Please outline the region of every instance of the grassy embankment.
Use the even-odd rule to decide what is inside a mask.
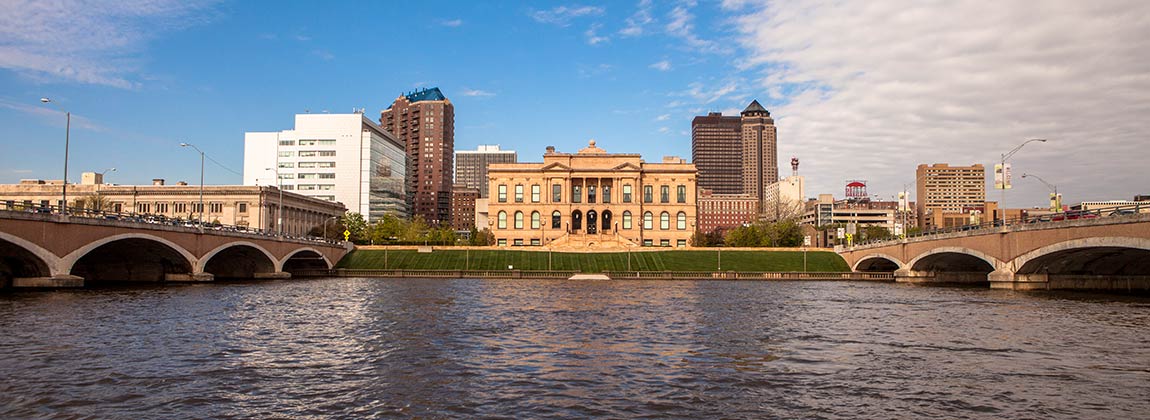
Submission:
[[[359,249],[349,254],[338,263],[337,268],[372,269],[506,270],[509,265],[520,270],[548,270],[548,252],[500,250],[471,250],[468,257],[467,251],[437,249],[431,253],[419,253],[415,250],[390,250],[386,251],[378,249]],[[716,271],[720,254],[714,249],[709,250],[636,252],[630,253],[631,271]],[[746,251],[726,250],[721,253],[722,271],[769,272],[803,272],[803,251]],[[587,273],[596,273],[606,271],[628,271],[628,253],[575,253],[553,252],[551,256],[551,269],[556,270],[576,270]],[[843,272],[849,270],[844,260],[832,251],[808,251],[807,256],[807,272]]]

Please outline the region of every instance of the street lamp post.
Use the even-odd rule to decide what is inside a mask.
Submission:
[[[326,241],[327,239],[327,223],[332,220],[334,220],[340,217],[341,216],[331,216],[324,220],[323,225],[323,237]]]
[[[204,208],[203,196],[204,188],[204,160],[205,156],[204,152],[194,145],[189,143],[180,143],[180,147],[190,147],[197,151],[200,155],[201,161],[199,200],[198,206],[199,218],[199,228],[201,235],[204,230],[204,214],[203,216]]]
[[[278,170],[278,168],[265,168],[265,171],[271,171],[275,174],[278,193],[279,194],[277,208],[277,228],[279,237],[283,235],[283,201],[282,186]]]
[[[1008,152],[1001,155],[1000,165],[1001,175],[1001,184],[995,186],[1001,188],[1000,196],[999,211],[1001,215],[1002,226],[1006,226],[1005,197],[1005,193],[1007,185],[1006,170],[1006,161],[1027,144],[1034,142],[1046,142],[1046,139],[1034,138],[1036,139],[1029,139],[1020,144]]]
[[[1053,195],[1053,199],[1057,201],[1055,201],[1057,204],[1058,200],[1057,186],[1049,183],[1040,177],[1032,174],[1024,173],[1022,176],[1022,178],[1032,177],[1038,180],[1042,183],[1049,189],[1050,189]],[[1059,208],[1054,211],[1058,212],[1062,210]]]
[[[104,183],[103,179],[104,175],[108,172],[115,172],[117,168],[111,167],[113,168],[108,168],[103,171],[99,173],[100,177],[99,182],[97,182],[95,187],[96,193],[96,200],[98,200],[94,205],[98,208],[91,209],[99,212],[104,212],[104,206],[100,197],[100,186]]]
[[[47,97],[43,97],[39,100],[43,103],[54,104],[55,106],[66,114],[66,129],[65,150],[62,189],[62,204],[60,210],[62,214],[67,214],[67,187],[68,165],[70,138],[70,112],[59,106],[58,103]]]

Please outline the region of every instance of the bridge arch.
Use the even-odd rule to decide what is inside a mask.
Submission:
[[[892,272],[906,267],[898,258],[882,253],[875,253],[863,257],[854,263],[851,271],[876,272]]]
[[[20,237],[0,232],[0,285],[8,285],[11,278],[28,277],[47,277],[59,274],[57,269],[59,257],[47,250],[35,244]]]
[[[199,258],[195,268],[195,272],[213,274],[217,279],[224,278],[254,278],[256,273],[273,273],[278,271],[279,262],[277,258],[263,247],[252,242],[246,241],[237,241],[222,245],[212,250]]]
[[[919,255],[906,264],[907,269],[918,271],[961,271],[967,268],[977,267],[981,269],[986,267],[978,267],[978,261],[986,264],[989,268],[987,272],[992,271],[1003,264],[998,259],[980,251],[963,247],[939,247]]]
[[[1010,262],[1009,267],[1017,274],[1082,274],[1105,275],[1150,275],[1150,239],[1130,237],[1094,237],[1064,241],[1036,249],[1019,256]]]
[[[281,260],[277,264],[277,271],[290,272],[298,270],[327,269],[331,269],[334,265],[323,253],[311,247],[302,247],[289,253]]]
[[[144,233],[126,233],[106,237],[83,246],[60,259],[59,266],[62,273],[80,276],[88,280],[143,281],[163,281],[171,274],[192,274],[198,260],[193,254],[179,245],[161,237]]]

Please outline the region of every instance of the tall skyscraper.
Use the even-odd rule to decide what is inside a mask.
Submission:
[[[725,195],[744,194],[758,199],[760,213],[768,206],[765,202],[771,195],[768,190],[772,184],[778,182],[777,151],[777,134],[774,122],[767,110],[754,99],[738,117],[727,116],[714,112],[694,118],[692,122],[692,159],[698,170],[698,187],[710,190],[716,199],[724,199]]]
[[[696,116],[692,121],[692,160],[698,171],[698,188],[710,190],[714,194],[743,194],[743,183],[742,164],[743,160],[742,119],[736,116],[724,116],[718,112],[712,112],[705,116]]]
[[[766,190],[768,186],[778,181],[777,147],[776,128],[769,112],[754,99],[741,114],[743,163],[742,167],[743,189],[745,193],[751,194],[759,198],[761,203],[768,195]]]
[[[986,192],[985,169],[980,163],[969,166],[950,166],[946,164],[919,164],[916,171],[917,199],[916,212],[921,225],[926,228],[961,226],[971,223],[971,213],[975,211],[984,212],[986,205]]]
[[[405,217],[409,214],[404,198],[405,158],[402,146],[394,137],[362,114],[296,114],[294,129],[276,132],[245,132],[243,185],[277,185],[282,189],[315,198],[343,203],[349,211],[361,213],[368,221],[377,220],[387,213]]]
[[[476,151],[464,150],[455,152],[455,186],[479,190],[479,198],[488,198],[487,165],[493,163],[517,163],[517,155],[515,151],[503,150],[497,145],[479,145]]]
[[[437,87],[415,91],[399,96],[390,107],[381,113],[381,125],[389,132],[394,134],[406,148],[409,161],[407,184],[408,203],[413,215],[420,215],[430,224],[450,224],[453,183],[454,129],[454,106]]]

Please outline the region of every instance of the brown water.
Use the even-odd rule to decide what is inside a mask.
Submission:
[[[858,283],[782,282],[669,282],[325,279],[0,294],[0,418],[590,418],[1075,418],[1124,419],[1150,417],[1150,300]]]

